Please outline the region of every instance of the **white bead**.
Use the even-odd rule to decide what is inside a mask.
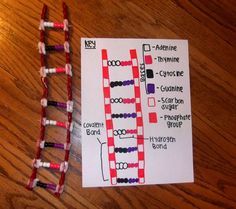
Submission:
[[[47,121],[45,117],[41,119],[43,120],[41,121],[43,126],[45,126]]]
[[[50,73],[56,73],[56,68],[49,68],[48,71]]]
[[[41,67],[40,70],[40,76],[42,77],[46,77],[46,74],[45,67]]]
[[[70,53],[69,45],[68,41],[65,41],[64,45],[64,49],[66,53]]]
[[[68,31],[68,20],[66,19],[64,19],[63,23],[64,25],[63,31],[64,29],[64,31]]]
[[[68,162],[64,161],[66,162],[62,162],[60,166],[60,172],[62,172],[62,170],[65,174],[67,172],[68,168]]]
[[[50,120],[49,119],[49,124],[52,125],[56,125],[56,121]]]
[[[73,101],[67,101],[67,112],[73,112]]]
[[[64,189],[64,185],[59,186],[61,185],[57,185],[55,191],[55,193],[57,193],[61,194],[62,193]]]
[[[42,98],[41,100],[41,104],[43,107],[47,107],[47,99],[46,98]]]
[[[43,149],[45,144],[45,141],[41,141],[39,146],[40,146],[41,149]]]
[[[64,143],[64,150],[70,150],[71,147],[71,143]]]
[[[45,45],[43,42],[39,42],[38,45],[39,52],[40,54],[44,54],[45,55],[46,54]]]
[[[33,167],[38,168],[41,166],[41,159],[34,159],[33,162]]]
[[[54,27],[54,23],[52,22],[44,22],[44,27]]]
[[[72,76],[72,68],[71,64],[66,64],[65,66],[65,70],[66,74]]]
[[[42,168],[43,167],[49,168],[50,167],[50,163],[48,162],[43,162],[42,164]]]
[[[31,186],[33,187],[31,188],[34,188],[39,180],[40,179],[35,178],[37,179],[34,179]]]
[[[44,25],[44,20],[42,18],[40,21],[39,30],[43,30],[44,31],[45,30]]]

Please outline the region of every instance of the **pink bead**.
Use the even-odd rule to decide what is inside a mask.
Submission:
[[[55,28],[61,28],[59,29],[64,28],[64,24],[62,23],[55,22],[54,25]]]
[[[56,124],[57,126],[66,128],[66,124],[63,122],[57,122]]]
[[[55,169],[59,169],[60,168],[60,164],[56,163],[50,163],[50,168]]]
[[[65,72],[65,68],[56,68],[56,73],[64,73]]]

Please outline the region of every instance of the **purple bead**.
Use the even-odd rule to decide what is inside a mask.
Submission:
[[[56,143],[55,142],[54,147],[57,148],[64,149],[64,144]]]
[[[57,107],[63,108],[67,108],[67,104],[65,103],[57,102]]]
[[[56,45],[54,46],[55,50],[64,50],[64,45]]]
[[[136,113],[132,113],[132,118],[136,118],[137,114],[136,116]]]
[[[56,190],[56,185],[54,184],[47,184],[47,189]]]

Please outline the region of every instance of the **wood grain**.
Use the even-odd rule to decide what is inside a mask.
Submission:
[[[73,146],[70,159],[70,168],[66,178],[66,189],[60,200],[49,192],[39,188],[31,192],[24,188],[31,172],[31,162],[35,152],[35,145],[39,132],[41,85],[38,71],[40,66],[38,52],[36,48],[39,37],[38,25],[43,2],[49,6],[49,19],[53,21],[62,20],[61,0],[0,0],[0,7],[0,136],[0,207],[5,209],[12,208],[18,209],[25,208],[110,208],[137,208],[190,209],[194,208],[203,209],[209,208],[216,209],[220,208],[231,209],[236,208],[236,80],[236,4],[235,0],[215,1],[193,0],[189,1],[183,0],[172,1],[160,0],[100,0],[70,0],[66,1],[69,7],[70,18],[72,25],[71,44],[73,52],[72,59],[74,68],[73,87],[73,93],[76,103],[73,118],[76,123],[72,138]],[[164,185],[135,187],[82,189],[81,185],[82,177],[81,171],[80,96],[80,37],[131,37],[154,38],[181,38],[189,40],[190,48],[190,62],[193,128],[194,167],[195,175],[195,184]],[[50,80],[50,96],[56,100],[61,101],[66,100],[65,83],[65,77],[59,76]],[[61,141],[65,141],[65,131],[51,128],[46,137]],[[50,31],[48,35],[50,44],[61,43],[64,37],[63,33]],[[43,156],[45,160],[57,161],[64,158],[61,152],[53,152],[46,151]],[[56,181],[58,176],[43,168],[40,172],[41,180]],[[50,58],[50,65],[64,65],[64,55],[52,54]],[[49,117],[62,120],[67,117],[62,111],[51,108],[49,112]]]

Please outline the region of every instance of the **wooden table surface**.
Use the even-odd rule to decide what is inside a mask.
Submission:
[[[47,3],[49,7],[49,20],[54,21],[62,20],[61,0],[0,0],[0,134],[0,208],[6,209],[11,208],[19,209],[24,208],[108,208],[161,208],[165,209],[176,208],[183,209],[187,208],[212,209],[224,208],[229,209],[236,208],[236,63],[236,0],[215,1],[195,0],[191,1],[181,0],[174,1],[158,0],[69,0],[65,2],[69,5],[70,20],[72,25],[71,30],[72,62],[74,67],[73,88],[73,94],[75,101],[75,109],[73,117],[76,124],[72,137],[72,147],[70,161],[70,168],[67,174],[65,191],[59,199],[51,193],[39,187],[32,192],[25,189],[26,183],[31,173],[31,162],[34,157],[36,148],[36,141],[39,135],[40,105],[41,92],[42,88],[39,75],[39,69],[40,65],[37,44],[39,40],[39,21],[43,3]],[[81,123],[80,108],[80,37],[115,37],[189,39],[191,86],[192,116],[193,120],[193,142],[195,182],[190,184],[162,185],[134,187],[104,188],[96,188],[84,189],[81,185],[82,178],[81,163],[81,140],[80,127]],[[55,76],[50,79],[50,97],[58,101],[65,101],[67,97],[65,88],[66,76]],[[63,43],[64,36],[62,32],[49,31],[48,36],[48,44]],[[60,152],[43,151],[44,160],[51,161],[56,161],[63,158],[64,153]],[[47,136],[61,142],[65,140],[64,130],[51,128]],[[41,180],[57,182],[58,176],[45,169],[40,169],[39,174]],[[59,66],[64,64],[64,54],[50,54],[49,66]],[[66,116],[63,111],[51,108],[48,114],[51,119],[65,120]]]

